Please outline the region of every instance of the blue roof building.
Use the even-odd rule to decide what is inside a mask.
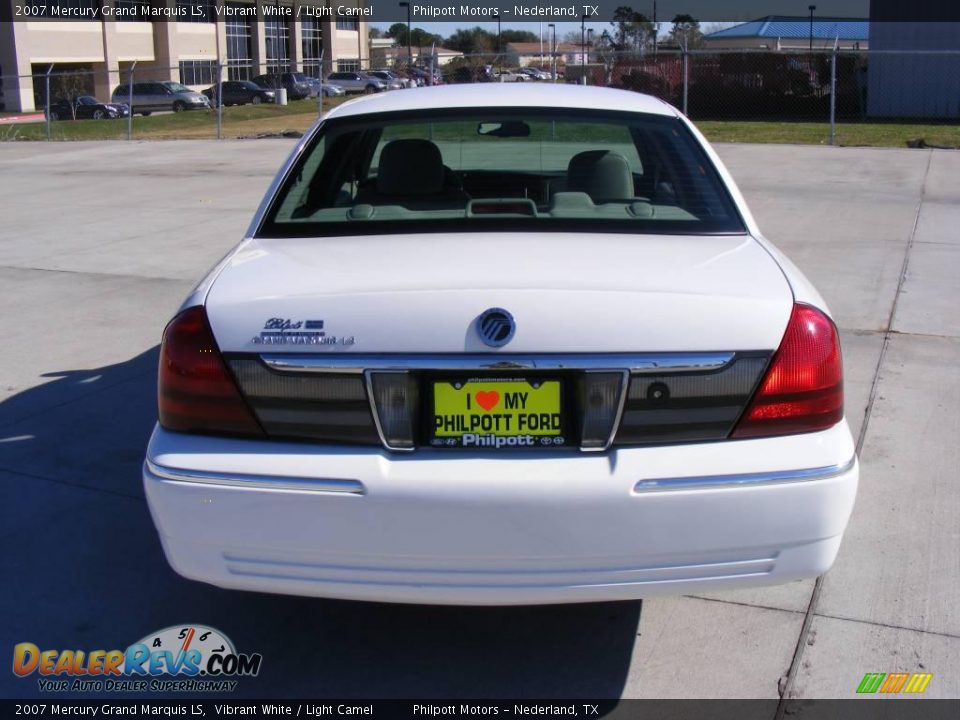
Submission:
[[[809,49],[811,33],[810,17],[798,16],[769,16],[704,35],[704,46],[709,49]],[[814,49],[833,48],[835,41],[842,48],[867,49],[870,32],[870,23],[867,19],[822,17],[815,16],[812,29]]]

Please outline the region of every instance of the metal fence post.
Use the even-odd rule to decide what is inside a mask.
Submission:
[[[55,65],[51,64],[48,69],[45,75],[45,106],[46,128],[46,139],[51,141],[51,132],[50,97],[50,75]]]
[[[830,111],[830,137],[829,144],[832,146],[836,144],[836,106],[837,74],[838,42],[835,43],[831,57],[831,88]]]
[[[224,102],[222,96],[223,92],[222,83],[222,63],[218,62],[216,66],[216,75],[214,95],[217,101],[217,139],[221,140],[223,135],[222,130],[222,115]]]
[[[321,119],[323,114],[324,81],[324,56],[325,48],[321,48],[318,68],[321,87],[318,96],[318,119]]]
[[[683,72],[682,111],[684,116],[688,116],[688,100],[689,78],[689,54],[686,47],[684,47],[682,55]]]
[[[133,140],[133,117],[134,113],[133,102],[133,97],[134,75],[137,62],[138,61],[134,60],[129,70],[128,87],[128,104],[129,110],[127,128],[127,140]]]

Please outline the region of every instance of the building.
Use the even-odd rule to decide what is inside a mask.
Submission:
[[[871,0],[870,52],[866,69],[866,103],[868,116],[874,118],[960,119],[960,24],[957,20],[956,0],[922,0],[910,4],[891,0]]]
[[[792,16],[768,16],[704,35],[703,47],[707,49],[728,49],[809,50],[811,37],[810,17]],[[812,28],[813,47],[817,49],[832,48],[836,45],[843,49],[867,49],[870,37],[869,21],[865,19],[818,17],[814,16]]]
[[[321,0],[271,0],[270,4],[282,9],[278,18],[262,18],[264,4],[247,1],[204,0],[30,0],[33,5],[75,9],[101,8],[101,19],[0,22],[0,71],[3,102],[7,111],[31,111],[43,104],[44,75],[52,65],[53,74],[73,73],[72,88],[107,100],[115,86],[127,81],[134,63],[136,80],[173,80],[198,90],[215,83],[218,65],[223,66],[222,79],[247,79],[270,71],[293,70],[316,76],[335,70],[357,69],[369,65],[368,24],[359,13],[368,6],[366,0],[342,0],[335,4]],[[0,17],[8,16],[14,0],[0,0]],[[145,13],[165,13],[171,20],[141,20]],[[336,15],[338,7],[351,7],[342,15]]]

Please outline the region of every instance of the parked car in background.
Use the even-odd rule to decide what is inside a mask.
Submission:
[[[346,93],[362,93],[371,94],[386,91],[388,87],[386,82],[379,78],[371,76],[365,73],[356,71],[340,71],[329,74],[325,82],[335,84],[343,88]]]
[[[379,79],[385,83],[388,90],[394,90],[405,89],[407,86],[406,81],[399,78],[385,71],[370,71],[366,74],[370,77]]]
[[[524,82],[530,80],[531,78],[517,71],[509,70],[504,70],[500,71],[493,72],[494,81],[499,82]]]
[[[249,104],[272,103],[276,102],[276,90],[264,89],[251,81],[244,80],[240,81],[225,81],[220,84],[219,93],[215,85],[202,91],[202,94],[206,96],[212,105],[216,106],[222,100],[224,106]]]
[[[63,99],[51,103],[49,113],[50,120],[91,119],[104,119],[128,117],[130,113],[129,105],[122,103],[101,103],[91,96],[86,95],[76,97],[71,100]]]
[[[400,73],[391,70],[382,69],[378,70],[369,71],[368,75],[379,78],[388,84],[388,89],[406,88],[418,86],[416,80],[410,78]]]
[[[282,88],[286,89],[288,100],[299,100],[314,96],[319,92],[319,86],[315,89],[306,76],[301,73],[285,72],[263,74],[252,78],[252,82],[264,89],[271,89],[275,91]]]
[[[433,70],[433,79],[431,83],[431,72],[428,68],[424,68],[416,66],[413,66],[407,69],[409,74],[415,80],[419,86],[437,85],[442,84],[442,75],[439,70]]]
[[[338,85],[329,83],[322,83],[322,92],[324,97],[334,97],[343,96],[345,92],[344,88]]]
[[[544,81],[552,80],[552,74],[548,72],[535,67],[524,67],[518,69],[517,72],[533,80]]]
[[[146,116],[155,111],[168,111],[179,112],[198,109],[210,109],[209,101],[204,95],[176,82],[170,81],[138,82],[133,84],[132,103],[131,112]],[[130,97],[130,85],[121,83],[112,93],[112,99],[114,103],[120,103],[127,102]]]
[[[431,88],[339,104],[300,142],[274,180],[242,240],[187,297],[165,331],[159,356],[159,416],[142,465],[145,494],[166,558],[180,575],[229,589],[400,603],[495,605],[634,600],[660,594],[697,594],[818,577],[833,565],[854,504],[860,470],[845,412],[840,334],[816,288],[760,231],[731,175],[688,117],[653,96],[598,87],[512,83],[495,90],[480,84]]]

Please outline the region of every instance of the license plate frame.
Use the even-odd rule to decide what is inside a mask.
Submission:
[[[514,376],[433,376],[424,378],[422,389],[427,402],[423,403],[424,445],[434,448],[465,450],[562,449],[576,445],[571,435],[568,409],[571,384],[568,378],[555,375],[545,376],[518,375]],[[500,416],[499,420],[480,421],[479,427],[472,417],[489,418]],[[463,418],[460,422],[449,423],[451,415]],[[495,403],[489,393],[498,393]],[[444,417],[444,424],[439,423],[437,417]],[[525,392],[526,399],[519,397]]]

